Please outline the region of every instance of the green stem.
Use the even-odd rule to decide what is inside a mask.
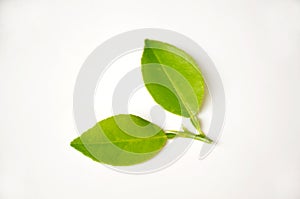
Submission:
[[[199,133],[201,135],[206,137],[205,133],[201,130],[201,127],[200,122],[196,115],[194,115],[190,117],[190,120]]]
[[[202,134],[197,135],[192,133],[185,128],[183,126],[184,131],[167,130],[165,131],[168,138],[168,139],[172,139],[176,137],[180,137],[193,139],[205,142],[210,144],[214,141],[210,139],[210,138],[205,135],[200,135]]]

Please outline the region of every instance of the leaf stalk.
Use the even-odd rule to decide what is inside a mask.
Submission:
[[[205,135],[197,134],[199,135],[194,134],[189,131],[184,127],[183,126],[183,131],[169,130],[167,130],[165,131],[168,138],[168,139],[172,139],[176,137],[188,138],[201,141],[209,144],[213,143],[213,140],[212,140],[208,137]]]

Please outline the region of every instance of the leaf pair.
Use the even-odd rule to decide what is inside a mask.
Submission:
[[[144,82],[147,89],[155,101],[166,110],[178,115],[189,118],[199,133],[198,135],[193,134],[183,127],[184,131],[165,131],[156,125],[137,116],[123,114],[114,116],[106,119],[99,122],[93,127],[71,142],[71,146],[94,160],[105,164],[122,166],[138,164],[154,157],[164,147],[168,140],[177,136],[195,139],[210,143],[212,142],[201,130],[199,121],[197,115],[200,109],[204,95],[204,88],[205,84],[201,73],[197,64],[192,57],[182,50],[172,45],[158,41],[146,39],[144,51],[142,57],[142,73]]]

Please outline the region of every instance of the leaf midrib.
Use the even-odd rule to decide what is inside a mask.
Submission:
[[[127,143],[138,142],[142,142],[154,140],[163,138],[167,138],[164,136],[157,136],[152,138],[143,138],[145,139],[148,139],[146,140],[142,140],[140,139],[144,139],[142,138],[130,139],[121,140],[113,141],[105,141],[101,142],[85,143],[87,144],[83,143],[81,144],[75,143],[71,143],[74,145],[94,145],[105,144],[122,143]],[[79,139],[82,141],[84,141],[81,138]]]
[[[194,116],[193,115],[189,108],[189,106],[187,106],[183,99],[182,94],[179,92],[178,91],[174,85],[173,81],[172,80],[164,68],[165,67],[161,67],[163,71],[166,75],[171,84],[177,93],[183,104],[186,108],[190,117]],[[150,49],[161,66],[162,64],[162,63],[158,56],[157,56],[155,52],[151,47]]]

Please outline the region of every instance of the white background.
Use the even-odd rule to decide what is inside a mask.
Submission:
[[[0,0],[0,7],[0,195],[1,199],[103,198],[112,199],[122,198],[139,199],[165,198],[248,199],[256,198],[261,199],[300,199],[300,127],[299,123],[300,101],[299,87],[300,83],[300,24],[300,0],[268,0],[180,1],[169,0],[85,1],[74,0],[54,1],[34,1]],[[222,138],[216,149],[203,162],[197,159],[201,147],[195,142],[185,156],[169,168],[156,173],[145,175],[129,175],[116,172],[92,161],[69,147],[69,143],[77,134],[73,120],[72,105],[72,96],[75,80],[82,64],[91,51],[108,38],[125,31],[145,27],[165,28],[185,34],[203,47],[215,63],[223,80],[227,100],[226,117]]]

